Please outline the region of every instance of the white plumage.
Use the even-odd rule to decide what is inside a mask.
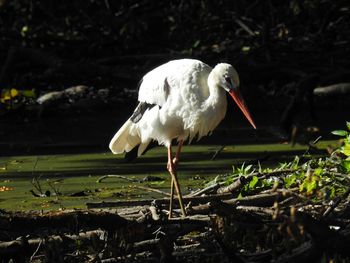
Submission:
[[[140,87],[138,97],[139,104],[134,113],[119,130],[112,139],[109,146],[112,152],[118,154],[130,151],[139,144],[138,155],[142,154],[152,140],[157,141],[168,148],[168,169],[171,174],[175,171],[176,162],[171,158],[171,141],[176,138],[180,144],[176,157],[178,161],[182,142],[188,139],[190,143],[194,137],[200,138],[211,133],[225,116],[227,104],[225,91],[229,92],[249,121],[255,127],[238,89],[239,79],[237,72],[230,64],[221,63],[212,68],[199,60],[187,59],[181,59],[168,62],[152,70],[143,77]]]
[[[139,101],[158,105],[146,110],[139,122],[133,123],[129,119],[111,140],[110,147],[113,153],[119,153],[128,152],[140,143],[138,154],[142,154],[151,140],[155,140],[168,147],[171,143],[172,139],[185,140],[188,138],[191,140],[197,135],[199,139],[214,130],[216,127],[225,116],[227,105],[225,91],[221,86],[220,76],[233,76],[233,81],[239,84],[238,74],[230,64],[219,64],[213,69],[206,64],[198,60],[186,59],[171,61],[156,68],[145,75],[140,86],[138,99]]]

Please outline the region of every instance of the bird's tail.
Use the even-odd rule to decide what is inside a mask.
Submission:
[[[114,136],[110,142],[109,147],[111,151],[115,154],[118,154],[131,151],[134,147],[141,143],[141,140],[138,134],[132,131],[133,129],[133,123],[131,120],[127,120]]]

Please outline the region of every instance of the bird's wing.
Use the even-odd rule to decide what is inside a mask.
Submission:
[[[149,104],[155,104],[161,106],[165,103],[169,95],[170,89],[169,82],[168,84],[167,78],[166,71],[164,67],[159,67],[146,74],[143,78],[139,89],[138,100],[141,102],[145,102]]]
[[[138,106],[135,109],[130,119],[133,123],[137,123],[142,117],[145,112],[150,109],[157,105],[155,104],[150,104],[146,102],[139,102]]]
[[[192,99],[188,97],[189,93],[192,96],[206,97],[210,94],[207,85],[207,77],[211,70],[209,66],[200,61],[191,59],[181,59],[179,60],[173,60],[158,67],[149,72],[144,76],[140,85],[138,99],[141,102],[145,102],[149,104],[155,104],[161,106],[166,102],[169,96],[174,90],[178,90],[184,98],[183,98],[185,102]]]

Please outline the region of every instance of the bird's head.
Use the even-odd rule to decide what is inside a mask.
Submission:
[[[213,79],[211,81],[215,82],[216,85],[219,86],[228,92],[241,110],[245,116],[252,126],[256,129],[256,126],[251,116],[243,98],[239,90],[240,83],[238,73],[232,65],[225,63],[221,63],[216,65],[212,72],[215,74],[212,74]]]

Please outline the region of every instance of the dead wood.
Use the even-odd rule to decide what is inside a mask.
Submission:
[[[331,214],[335,208],[340,204],[342,200],[344,200],[349,196],[350,192],[350,188],[348,188],[348,190],[339,197],[334,200],[331,201],[330,205],[327,209],[323,214],[323,217],[325,217],[329,216],[330,212]]]
[[[313,92],[315,96],[339,96],[346,95],[350,93],[350,83],[338,83],[340,84],[336,84],[328,86],[315,88]]]
[[[165,192],[158,189],[152,188],[150,187],[137,185],[133,185],[132,187],[144,190],[151,192],[153,192],[161,194],[165,196],[170,196],[170,193]]]
[[[100,183],[106,179],[111,178],[123,179],[128,181],[135,182],[140,182],[140,181],[126,176],[118,175],[105,175],[103,176],[99,177],[101,178],[97,178],[99,179],[95,182]]]
[[[278,176],[293,172],[293,170],[291,169],[284,169],[282,170],[278,170],[267,173],[261,173],[257,172],[244,176],[239,176],[234,182],[227,186],[222,186],[216,190],[218,194],[227,193],[232,193],[239,192],[242,188],[245,185],[250,182],[253,177],[256,176],[260,179],[271,178],[269,177]]]
[[[144,199],[142,200],[120,201],[114,201],[106,202],[106,201],[90,203],[86,203],[87,208],[102,208],[111,207],[136,206],[149,205],[155,199]],[[214,198],[225,199],[229,199],[231,196],[231,194],[221,194],[219,195],[202,196],[188,197],[183,197],[183,200],[186,204],[186,202],[190,202],[194,204],[203,203],[207,202],[213,199]],[[170,199],[166,198],[162,198],[164,199],[156,199],[157,203],[163,205],[169,205]]]
[[[184,197],[193,197],[198,196],[211,194],[216,193],[219,188],[226,183],[224,182],[219,182],[208,186],[204,188],[189,194]]]
[[[217,191],[218,194],[227,193],[229,192],[232,193],[236,192],[242,189],[243,186],[251,180],[246,178],[242,176],[241,176],[232,183],[229,185],[225,187],[220,187]],[[250,178],[252,178],[251,176]]]
[[[65,229],[68,231],[76,232],[84,228],[90,228],[95,229],[99,227],[108,230],[114,230],[126,227],[127,225],[127,220],[119,216],[119,215],[106,212],[80,211],[74,211],[70,212],[53,212],[41,214],[37,213],[30,214],[24,213],[0,213],[0,231],[9,231],[27,233],[38,231],[42,229],[48,229],[52,231],[59,229]]]
[[[298,247],[289,252],[282,255],[277,258],[274,262],[282,263],[297,262],[307,262],[315,259],[315,256],[317,256],[317,251],[314,243],[310,241],[304,243]]]
[[[160,239],[159,238],[155,238],[155,239],[146,240],[138,242],[135,242],[133,245],[133,251],[137,253],[137,252],[146,251],[151,251],[155,249],[159,244]]]
[[[67,247],[71,245],[75,245],[77,241],[82,242],[81,244],[97,247],[98,246],[103,247],[104,243],[103,235],[106,235],[105,231],[99,230],[95,230],[93,231],[81,232],[81,233],[74,235],[65,234],[61,235],[56,235],[46,236],[42,238],[37,238],[29,239],[22,237],[16,240],[10,241],[4,241],[0,242],[0,256],[11,256],[20,254],[31,255],[42,246],[47,246],[58,245]]]

